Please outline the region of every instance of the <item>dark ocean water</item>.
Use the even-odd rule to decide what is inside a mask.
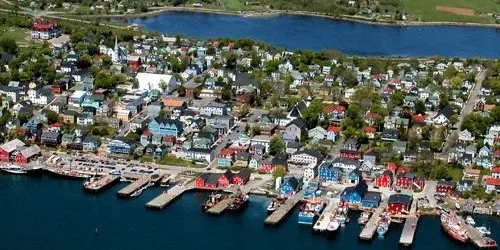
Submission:
[[[318,17],[290,15],[283,15],[266,18],[246,18],[241,16],[188,12],[168,12],[158,16],[137,18],[126,20],[130,23],[137,23],[149,30],[170,34],[181,34],[193,37],[206,38],[226,37],[235,38],[249,38],[263,41],[270,44],[292,50],[305,49],[318,51],[325,49],[338,50],[350,55],[373,56],[431,56],[438,55],[448,57],[475,57],[500,58],[500,28],[444,26],[406,26],[408,27],[376,25],[346,21],[341,21]]]
[[[116,196],[116,191],[125,184],[119,184],[99,195],[90,195],[83,192],[81,180],[62,180],[47,176],[34,177],[0,174],[0,209],[2,216],[0,224],[0,249],[6,250],[15,249],[87,250],[92,249],[225,249],[257,249],[261,250],[282,249],[384,249],[388,250],[400,248],[398,244],[402,225],[394,225],[384,238],[376,238],[370,243],[359,242],[357,238],[360,231],[356,221],[358,214],[351,213],[351,222],[335,237],[313,234],[310,227],[297,224],[297,210],[278,227],[267,227],[262,224],[266,216],[267,197],[252,196],[249,206],[238,214],[227,214],[217,217],[209,216],[201,211],[200,207],[206,197],[207,193],[192,193],[186,194],[162,211],[152,211],[145,208],[145,203],[162,192],[161,188],[148,188],[138,199],[121,199]],[[440,230],[439,218],[435,217],[423,217],[419,224],[413,249],[473,249],[472,246],[457,245]],[[491,227],[492,237],[500,241],[500,219],[476,216],[476,222]]]

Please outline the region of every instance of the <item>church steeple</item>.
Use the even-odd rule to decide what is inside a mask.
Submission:
[[[115,37],[114,54],[114,55],[112,59],[114,62],[118,62],[120,59],[120,48],[118,44],[117,37],[116,35]]]

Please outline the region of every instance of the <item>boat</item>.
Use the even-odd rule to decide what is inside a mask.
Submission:
[[[149,186],[147,185],[133,192],[130,196],[133,197],[138,197],[142,192],[144,190]]]
[[[285,201],[286,199],[287,198],[283,196],[279,196],[279,197],[272,199],[269,203],[267,207],[267,211],[269,215],[270,214],[277,210]]]
[[[461,224],[461,223],[454,213],[451,213],[447,214],[443,213],[441,216],[441,225],[444,231],[453,239],[462,243],[466,243],[468,239],[468,236],[465,230]]]
[[[336,232],[340,226],[341,223],[340,222],[337,218],[333,217],[330,221],[328,225],[327,226],[327,232],[332,233]]]
[[[471,216],[467,216],[466,219],[466,223],[472,226],[476,225],[475,224],[475,221],[474,220]]]
[[[160,186],[163,187],[168,187],[169,185],[170,180],[170,176],[165,176],[161,179],[160,184]]]
[[[8,164],[0,166],[0,169],[8,173],[13,174],[27,174],[28,172],[25,168],[18,165],[12,164]]]
[[[201,207],[203,211],[205,211],[216,205],[219,202],[225,198],[222,194],[213,192],[208,197],[208,198],[205,203]]]
[[[476,227],[476,228],[483,236],[487,236],[491,234],[491,231],[484,226],[480,226],[482,227]]]
[[[386,214],[381,214],[378,223],[377,228],[376,230],[379,236],[384,236],[384,234],[388,231],[391,221],[390,217]]]
[[[238,191],[234,198],[234,201],[228,206],[229,211],[233,211],[234,212],[238,211],[244,207],[248,202],[249,200],[249,196],[244,194],[240,192],[242,191]]]
[[[313,198],[308,200],[300,207],[298,218],[298,223],[301,224],[306,224],[310,225],[314,224],[314,220],[319,216],[325,207],[325,206],[324,202],[320,199],[316,198]]]
[[[48,171],[57,176],[66,178],[79,179],[87,179],[91,177],[91,175],[84,173],[79,172],[71,169],[59,168],[46,168]]]
[[[369,220],[371,216],[371,213],[368,211],[363,211],[358,219],[358,224],[361,225],[365,225]]]

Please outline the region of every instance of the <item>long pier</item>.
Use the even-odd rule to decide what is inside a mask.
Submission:
[[[117,194],[120,196],[127,197],[131,196],[133,193],[134,192],[143,187],[147,185],[148,185],[151,180],[151,178],[149,177],[142,177],[133,182],[120,190],[119,190]]]
[[[380,214],[382,213],[388,202],[384,202],[380,204],[380,205],[375,211],[372,215],[370,219],[365,226],[361,232],[359,236],[360,239],[365,240],[371,240],[373,237],[376,231]]]
[[[461,223],[464,227],[470,240],[476,248],[481,249],[492,249],[497,247],[497,245],[495,241],[490,238],[486,236],[483,236],[477,229],[472,226],[468,224],[462,219],[460,219]]]
[[[409,246],[413,244],[414,237],[418,223],[419,217],[414,215],[415,216],[411,216],[407,217],[404,225],[400,239],[399,243],[405,246]]]
[[[234,201],[234,198],[227,198],[223,200],[217,203],[217,204],[206,211],[207,213],[215,215],[219,215],[223,213]]]
[[[164,208],[173,201],[180,196],[186,191],[192,189],[185,186],[183,186],[177,185],[167,191],[164,192],[146,204],[146,207],[151,208],[158,209],[162,209]]]
[[[302,191],[294,196],[288,198],[284,203],[279,206],[279,208],[266,218],[264,222],[267,225],[276,225],[280,223],[300,201],[303,197],[303,191]]]
[[[313,227],[313,230],[318,231],[324,231],[327,229],[328,225],[333,217],[335,216],[335,209],[338,207],[339,201],[338,199],[332,199],[319,217],[319,218],[316,222]]]

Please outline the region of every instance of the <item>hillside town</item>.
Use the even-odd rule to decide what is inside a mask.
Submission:
[[[134,35],[103,34],[92,28],[75,29],[71,34],[63,34],[59,21],[38,19],[33,22],[30,37],[37,45],[19,48],[14,41],[7,39],[0,41],[2,56],[0,78],[2,141],[0,155],[1,161],[28,165],[47,155],[84,156],[99,159],[113,159],[167,169],[171,166],[199,169],[201,174],[195,183],[196,187],[212,189],[245,184],[254,174],[277,183],[269,188],[285,195],[294,195],[303,190],[313,197],[318,189],[341,188],[341,201],[367,207],[378,207],[385,195],[389,195],[389,210],[395,213],[410,209],[411,200],[440,194],[438,204],[448,198],[460,198],[486,213],[499,213],[500,168],[496,167],[500,157],[500,99],[500,62],[491,60],[426,58],[422,59],[383,59],[347,57],[335,52],[287,51],[245,39],[231,40],[227,39],[195,40],[176,36],[140,34]]]

